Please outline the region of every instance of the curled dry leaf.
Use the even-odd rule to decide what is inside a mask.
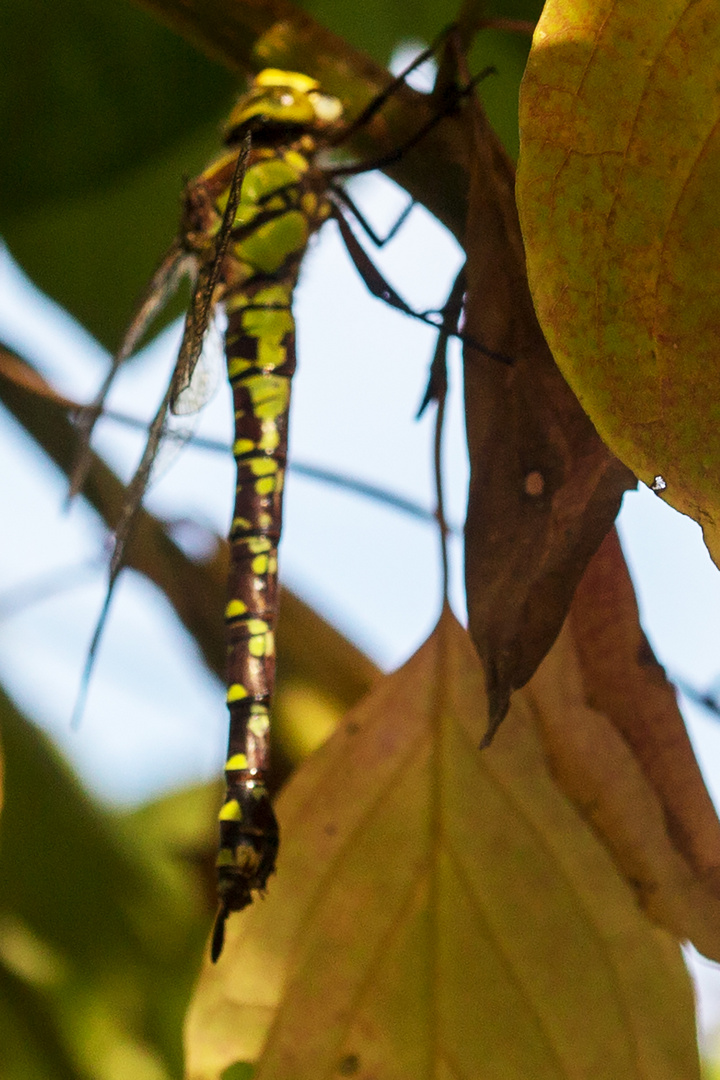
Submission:
[[[465,347],[466,422],[471,470],[466,539],[466,582],[470,632],[486,668],[490,706],[489,735],[493,732],[505,713],[511,692],[527,682],[554,641],[586,565],[614,521],[624,491],[637,483],[631,473],[607,450],[554,363],[535,316],[526,277],[524,253],[515,204],[513,167],[477,106],[470,122],[474,147],[467,232],[467,275],[466,334],[516,361],[509,367]]]
[[[720,962],[720,826],[691,747],[671,684],[655,659],[639,625],[637,606],[616,533],[613,529],[593,559],[577,591],[568,620],[556,644],[523,696],[535,715],[557,781],[600,834],[649,915],[681,938],[688,938],[705,955]]]
[[[468,636],[447,612],[432,637],[399,672],[380,681],[327,744],[303,765],[277,801],[284,850],[266,898],[230,920],[225,952],[218,964],[204,967],[186,1026],[188,1078],[214,1080],[235,1060],[257,1061],[255,1080],[323,1080],[345,1075],[363,1080],[413,1080],[426,1076],[513,1080],[571,1080],[592,1076],[600,1080],[692,1080],[698,1076],[692,996],[678,945],[645,918],[605,850],[551,780],[527,704],[515,705],[488,751],[477,749],[486,718],[484,676]]]
[[[521,92],[521,151],[518,175],[518,200],[527,252],[529,278],[539,319],[557,362],[607,444],[648,485],[654,485],[673,506],[699,520],[714,561],[720,564],[720,367],[718,363],[718,328],[720,324],[720,206],[717,195],[720,172],[720,12],[716,0],[662,0],[650,5],[641,0],[548,0],[537,28]]]

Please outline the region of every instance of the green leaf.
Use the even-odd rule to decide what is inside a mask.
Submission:
[[[106,0],[100,5],[89,0],[66,0],[54,6],[35,0],[6,0],[0,13],[0,99],[9,106],[0,110],[0,135],[3,147],[12,147],[12,156],[0,176],[0,224],[41,205],[93,192],[176,146],[177,142],[217,117],[219,103],[232,92],[233,83],[228,74],[126,0]]]
[[[206,904],[197,902],[198,885],[188,867],[183,878],[170,875],[147,860],[129,819],[121,823],[86,796],[47,739],[26,722],[0,693],[0,719],[6,771],[6,796],[0,831],[0,1025],[3,1078],[37,1076],[47,1080],[73,1076],[112,1080],[118,1061],[137,1080],[160,1080],[179,1073],[181,1021],[210,917]],[[16,1033],[4,1038],[5,1027]]]
[[[5,956],[0,954],[0,1044],[2,1048],[3,1080],[84,1080],[83,1076],[76,1068],[72,1057],[55,1030],[51,1015],[40,993],[22,977],[10,969]],[[7,951],[7,927],[0,927],[0,948],[3,954]],[[25,936],[24,945],[29,940]]]
[[[518,175],[518,194],[532,291],[539,318],[557,362],[608,446],[647,484],[662,477],[663,498],[701,523],[712,557],[720,564],[720,501],[717,477],[720,466],[720,383],[717,360],[717,328],[720,321],[720,216],[717,193],[720,176],[720,18],[715,0],[666,0],[650,6],[638,0],[618,4],[571,0],[549,0],[537,29],[521,96],[522,151]]]
[[[300,768],[278,800],[283,852],[265,900],[229,920],[226,949],[216,966],[205,965],[187,1023],[188,1080],[215,1080],[232,1061],[257,1061],[256,1080],[322,1080],[345,1075],[381,1080],[458,1075],[485,1080],[567,1080],[591,1076],[596,1080],[691,1080],[698,1076],[692,994],[677,942],[650,925],[604,849],[552,782],[521,691],[489,751],[477,750],[485,722],[483,675],[469,638],[448,612],[429,641],[399,672],[387,678],[351,713],[335,736]]]
[[[69,311],[110,350],[116,349],[144,286],[176,234],[183,175],[198,169],[216,150],[216,124],[189,140],[136,168],[118,175],[114,183],[94,192],[42,205],[5,223],[5,238],[13,255],[36,284]],[[179,304],[171,305],[155,323],[155,330],[184,309]]]
[[[251,1080],[254,1071],[252,1066],[244,1063],[235,1063],[223,1072],[222,1080]]]
[[[230,100],[235,80],[165,28],[128,3],[108,0],[99,5],[88,0],[65,0],[59,5],[9,0],[0,9],[0,139],[6,150],[0,180],[0,229],[14,254],[39,287],[66,307],[110,348],[115,346],[144,282],[175,233],[183,175],[199,168],[214,147],[218,123]]]

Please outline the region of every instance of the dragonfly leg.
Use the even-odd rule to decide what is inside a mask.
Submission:
[[[340,165],[327,170],[327,174],[332,180],[345,176],[351,176],[389,167],[397,162],[424,139],[438,124],[455,110],[461,100],[470,94],[479,83],[492,74],[497,74],[497,69],[493,66],[488,66],[470,80],[465,86],[452,88],[445,94],[441,107],[404,142],[388,153],[372,160],[348,165]]]
[[[375,296],[408,316],[424,323],[437,330],[444,330],[446,322],[443,312],[433,310],[421,312],[416,311],[405,301],[387,281],[374,264],[356,237],[337,205],[333,204],[331,213],[337,223],[345,245],[352,260],[369,291]],[[454,329],[449,331],[451,335],[459,338],[464,344],[491,359],[509,366],[514,364],[513,358],[489,349],[481,343]]]
[[[330,189],[337,202],[349,212],[371,241],[376,248],[381,249],[393,239],[407,219],[416,202],[411,198],[386,235],[382,237],[375,231],[346,190],[339,185],[331,184]]]
[[[406,85],[407,76],[432,57],[453,31],[455,26],[451,25],[441,31],[432,44],[418,54],[409,65],[400,72],[384,89],[380,91],[344,130],[340,134],[334,145],[341,145],[351,137],[357,131],[366,126],[385,104],[401,87]]]

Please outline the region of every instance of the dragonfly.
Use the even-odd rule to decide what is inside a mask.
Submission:
[[[345,121],[343,103],[306,74],[269,68],[260,72],[232,110],[224,130],[225,150],[185,188],[179,234],[149,284],[98,397],[81,422],[81,452],[71,485],[71,495],[82,487],[91,432],[117,368],[131,355],[153,319],[185,275],[195,283],[173,376],[148,431],[144,452],[128,490],[124,509],[117,527],[105,602],[88,655],[83,686],[87,681],[129,536],[171,414],[186,414],[195,408],[193,380],[216,309],[225,309],[225,356],[232,393],[235,425],[233,451],[237,472],[234,507],[229,535],[230,563],[226,604],[228,748],[225,770],[226,795],[219,813],[219,850],[216,864],[219,905],[211,942],[212,962],[222,953],[228,916],[248,906],[274,873],[280,833],[268,789],[270,709],[275,677],[274,635],[278,608],[278,546],[281,534],[291,383],[296,364],[293,295],[309,240],[330,217],[336,219],[349,253],[372,293],[398,309],[445,332],[441,312],[415,312],[379,274],[345,218],[348,213],[381,244],[338,181],[343,176],[387,165],[399,152],[363,166],[323,167],[318,158],[372,116],[406,75],[433,51],[424,53],[350,124]],[[400,152],[419,141],[433,124],[426,122]],[[509,360],[477,345],[481,352],[504,362]],[[385,241],[401,226],[403,214]]]

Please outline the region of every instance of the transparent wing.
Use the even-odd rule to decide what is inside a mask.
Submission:
[[[120,346],[112,360],[108,373],[93,403],[79,412],[78,417],[79,448],[70,479],[68,501],[72,500],[83,488],[90,463],[90,443],[95,424],[101,414],[110,388],[119,369],[131,355],[153,320],[177,289],[184,276],[196,277],[196,259],[182,247],[177,239],[167,253],[148,285]]]
[[[186,316],[184,334],[172,378],[148,431],[148,436],[142,457],[133,478],[128,486],[124,506],[115,532],[115,542],[110,564],[106,596],[87,655],[73,718],[73,725],[77,725],[82,714],[90,677],[117,580],[123,565],[127,543],[149,481],[155,458],[166,431],[169,410],[182,409],[185,393],[190,389],[214,309],[215,295],[235,218],[251,146],[249,133],[243,142],[230,186],[227,204],[217,236],[212,260],[200,266],[192,299]],[[187,272],[187,255],[177,241],[154,277],[146,294],[146,299],[129,329],[106,383],[108,387],[115,371],[132,350],[155,313],[169,294],[168,285],[176,285],[183,273]],[[196,267],[197,261],[192,256],[192,268]],[[104,400],[105,386],[99,399]]]
[[[194,291],[186,317],[183,337],[170,384],[149,429],[145,449],[135,474],[128,488],[126,502],[116,533],[115,544],[110,569],[110,587],[122,565],[125,546],[136,514],[147,486],[157,450],[165,434],[168,421],[168,410],[181,413],[187,401],[192,401],[192,387],[208,329],[211,324],[214,311],[215,295],[235,218],[250,148],[249,135],[242,146],[230,186],[228,199],[220,228],[217,235],[212,259],[200,266]]]
[[[173,378],[170,406],[172,413],[181,412],[180,400],[189,387],[197,364],[203,349],[205,334],[210,324],[215,302],[215,292],[220,279],[223,264],[240,200],[241,190],[251,146],[249,133],[243,142],[229,189],[228,198],[223,217],[216,239],[213,260],[200,266],[197,285],[186,317],[185,330]]]
[[[200,355],[187,388],[181,391],[168,413],[162,438],[148,477],[148,486],[153,486],[168,470],[186,445],[195,436],[199,412],[214,396],[218,388],[225,365],[223,340],[217,311],[215,312],[206,331]]]
[[[177,393],[171,405],[171,412],[176,416],[188,416],[198,412],[212,399],[218,387],[224,365],[224,347],[217,312],[213,312],[205,332],[199,357],[186,387]]]

